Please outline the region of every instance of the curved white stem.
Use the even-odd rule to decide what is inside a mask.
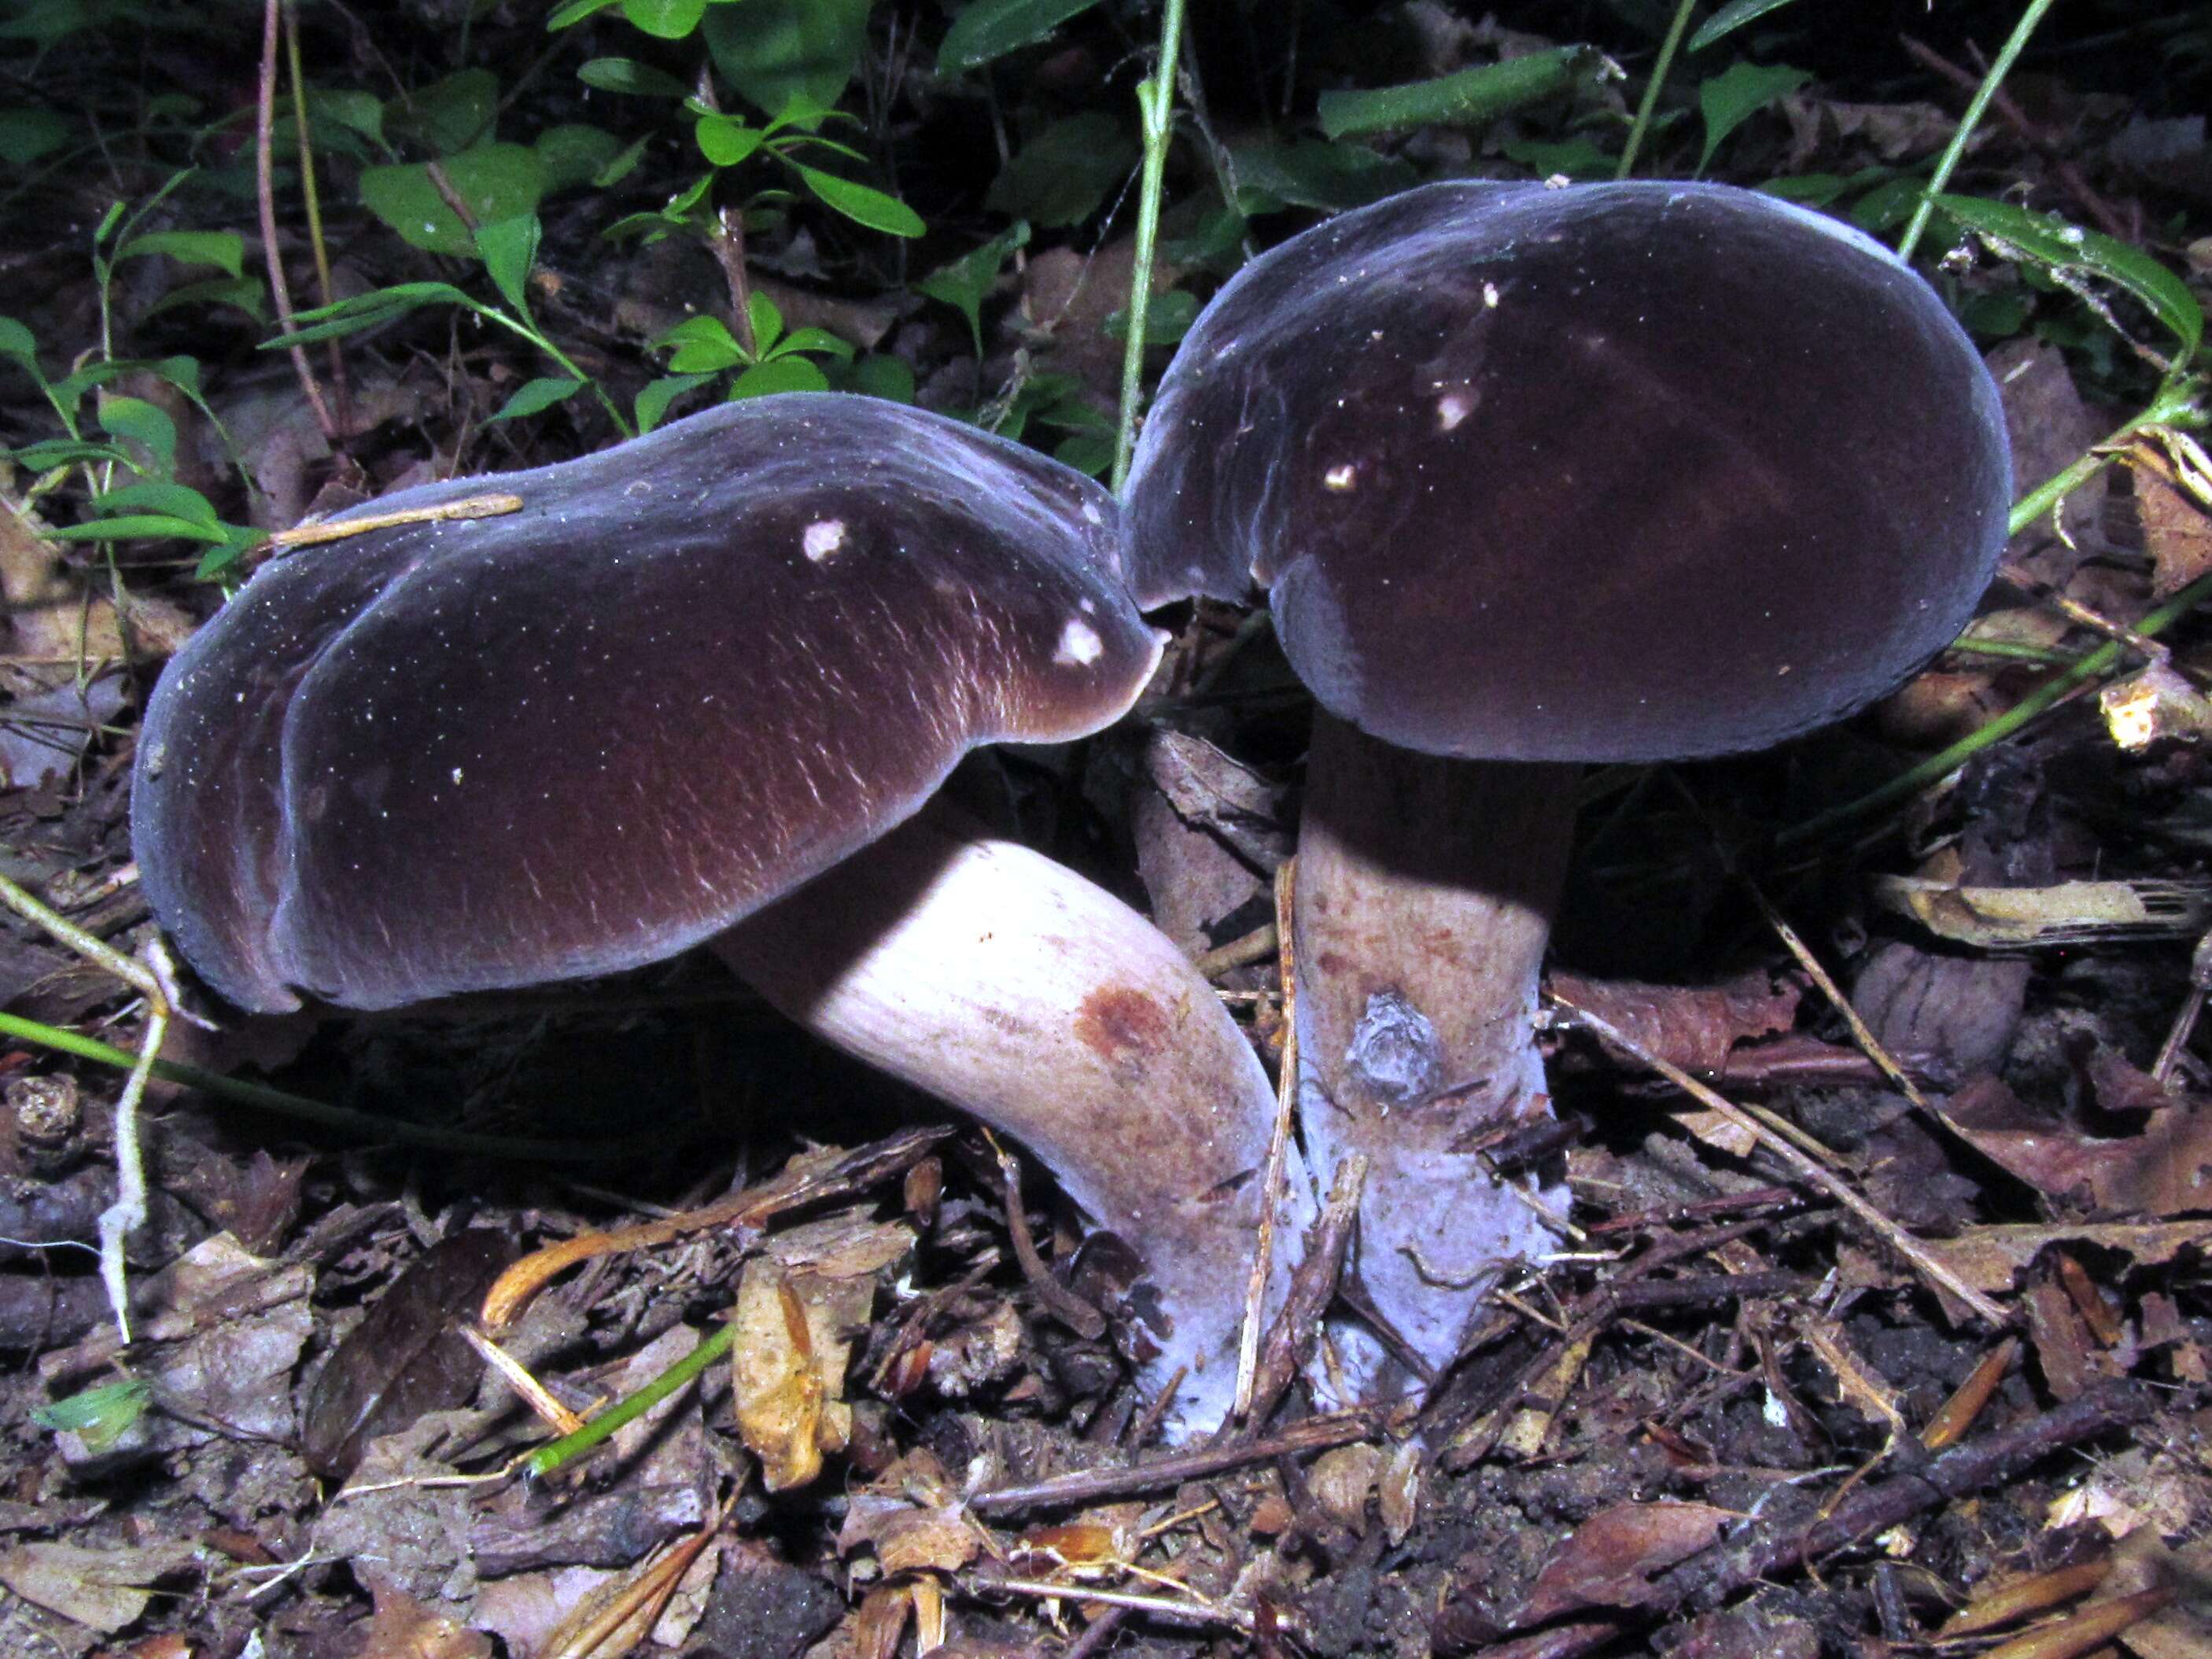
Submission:
[[[1164,1423],[1170,1435],[1188,1436],[1218,1425],[1229,1411],[1275,1096],[1261,1067],[1215,994],[1173,944],[1126,904],[1055,863],[1014,843],[971,835],[929,812],[720,937],[713,948],[781,1011],[823,1038],[1024,1141],[1091,1219],[1120,1235],[1142,1258],[1151,1293],[1132,1300],[1158,1352],[1143,1370],[1152,1386],[1186,1372]],[[1279,1306],[1315,1206],[1303,1164],[1292,1167],[1274,1235],[1269,1311]]]

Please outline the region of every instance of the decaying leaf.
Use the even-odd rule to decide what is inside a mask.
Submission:
[[[2020,1274],[2044,1249],[2054,1244],[2082,1244],[2120,1251],[2145,1267],[2169,1262],[2184,1249],[2212,1248],[2212,1218],[2157,1224],[2091,1223],[1996,1225],[1969,1229],[1954,1239],[1922,1238],[1920,1247],[1972,1288],[1989,1293],[2010,1290]],[[1847,1283],[1887,1283],[1887,1276],[1862,1259],[1848,1265],[1857,1271],[1846,1273]]]
[[[789,1273],[779,1261],[763,1256],[748,1263],[741,1277],[734,1316],[738,1328],[732,1362],[737,1422],[743,1441],[761,1462],[763,1482],[773,1492],[805,1485],[818,1476],[824,1452],[842,1449],[851,1434],[852,1408],[842,1399],[852,1332],[864,1326],[874,1297],[872,1279],[835,1279],[811,1273]]]
[[[902,1455],[867,1487],[852,1494],[837,1542],[841,1553],[848,1555],[863,1547],[872,1550],[885,1577],[915,1571],[951,1572],[974,1559],[981,1546],[981,1533],[969,1516],[951,1479],[936,1456],[923,1449]]]
[[[2169,1218],[2212,1207],[2212,1105],[2166,1091],[2106,1050],[2091,1060],[2092,1078],[2107,1109],[2144,1112],[2143,1119],[2124,1133],[2100,1138],[2053,1115],[2030,1108],[1995,1077],[1980,1078],[1950,1097],[1941,1110],[1947,1124],[1977,1150],[2045,1194],[2106,1212]],[[2150,1088],[2118,1100],[2131,1076]]]
[[[2125,752],[2137,753],[2163,740],[2197,741],[2212,732],[2212,700],[2166,660],[2154,660],[2136,673],[2106,685],[2099,693],[2099,706],[2113,743]]]
[[[383,1586],[374,1594],[374,1608],[358,1651],[358,1659],[489,1659],[495,1650],[489,1638],[398,1589]]]
[[[30,1542],[0,1553],[0,1583],[25,1599],[89,1628],[112,1633],[132,1623],[144,1613],[155,1583],[192,1565],[196,1552],[191,1544],[179,1542],[137,1549],[94,1550],[60,1542]]]
[[[1368,1500],[1375,1493],[1385,1465],[1382,1449],[1367,1442],[1328,1449],[1316,1459],[1308,1474],[1308,1482],[1316,1504],[1332,1519],[1361,1536],[1368,1530]]]
[[[1651,1577],[1711,1545],[1735,1516],[1731,1512],[1702,1504],[1663,1502],[1653,1504],[1625,1503],[1605,1509],[1582,1523],[1545,1564],[1516,1622],[1530,1626],[1576,1609],[1591,1607],[1637,1607],[1651,1596]]]
[[[1940,938],[1990,950],[2029,949],[2113,940],[2197,937],[2212,921],[2212,884],[2154,880],[2067,882],[2044,887],[1961,886],[1915,877],[1882,876],[1871,883],[1873,896],[1882,908],[1912,919]]]
[[[1714,1074],[1723,1068],[1734,1047],[1791,1030],[1801,998],[1801,988],[1792,981],[1777,981],[1761,970],[1715,987],[1673,987],[1622,981],[1589,981],[1559,973],[1552,975],[1552,987],[1563,1000],[1600,1017],[1648,1049],[1686,1071]]]

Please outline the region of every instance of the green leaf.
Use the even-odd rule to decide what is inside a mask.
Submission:
[[[94,1388],[30,1411],[32,1420],[49,1431],[76,1433],[88,1450],[98,1454],[114,1444],[143,1416],[151,1395],[151,1385],[143,1379],[132,1379]]]
[[[549,192],[591,183],[625,148],[623,141],[612,132],[586,124],[564,124],[545,130],[534,140],[532,147],[544,166],[545,188]]]
[[[445,202],[422,164],[368,167],[361,173],[360,186],[364,204],[410,244],[428,252],[461,257],[471,257],[477,252],[471,234]],[[481,225],[534,211],[545,191],[545,164],[534,150],[517,144],[492,142],[448,157],[441,164],[448,183]]]
[[[127,240],[116,250],[116,261],[163,254],[183,264],[210,266],[222,270],[234,279],[242,276],[243,239],[238,233],[228,231],[172,231],[151,233]]]
[[[619,94],[681,99],[688,97],[690,88],[679,78],[660,69],[626,58],[603,58],[589,60],[577,70],[578,78],[592,88]]]
[[[559,6],[549,15],[545,26],[548,32],[556,32],[568,28],[588,17],[617,3],[618,0],[565,0],[565,3]]]
[[[1617,157],[1587,134],[1578,134],[1559,142],[1528,138],[1509,138],[1499,143],[1499,152],[1541,179],[1560,174],[1575,180],[1610,179],[1617,169]]]
[[[650,382],[639,392],[635,401],[635,426],[641,436],[655,429],[675,399],[711,380],[714,377],[708,373],[665,376]]]
[[[1323,92],[1318,100],[1317,112],[1323,134],[1331,139],[1437,125],[1481,127],[1505,114],[1559,94],[1601,67],[1604,60],[1592,47],[1567,46],[1549,49],[1427,81],[1374,89]]]
[[[1732,131],[1763,107],[1798,90],[1813,78],[1811,72],[1786,65],[1760,65],[1739,61],[1720,75],[1704,81],[1698,88],[1698,101],[1707,134],[1697,170],[1701,174],[1720,143]]]
[[[15,361],[36,377],[42,378],[37,358],[37,343],[34,336],[29,328],[13,317],[0,316],[0,356]]]
[[[2204,315],[2201,306],[2183,279],[2140,250],[2109,236],[2002,202],[1946,194],[1935,197],[1936,206],[1954,220],[2027,260],[2060,271],[2081,273],[2115,283],[2140,301],[2179,342],[2178,362],[2185,364],[2195,356],[2204,335]]]
[[[846,378],[850,390],[893,402],[911,404],[915,401],[917,387],[913,368],[905,360],[887,353],[870,353],[856,361]]]
[[[1302,140],[1287,146],[1260,144],[1234,150],[1240,209],[1248,213],[1274,211],[1289,205],[1340,211],[1360,206],[1419,184],[1419,173],[1401,157],[1386,156],[1359,144]]]
[[[648,350],[674,349],[668,366],[672,373],[682,374],[713,374],[750,361],[726,324],[712,316],[699,316],[685,319],[648,344]]]
[[[1127,177],[1137,161],[1138,145],[1118,119],[1102,112],[1090,111],[1048,125],[1021,145],[989,187],[985,204],[991,209],[1047,228],[1072,225],[1090,217]]]
[[[72,131],[69,124],[52,111],[33,108],[12,108],[0,111],[0,161],[16,167],[26,167],[66,143]]]
[[[588,182],[595,188],[603,189],[618,182],[634,170],[652,143],[653,134],[647,133],[635,140],[609,160]]]
[[[705,10],[706,0],[620,0],[625,18],[643,32],[658,39],[678,40],[686,38],[697,28]]]
[[[444,283],[427,282],[392,286],[295,314],[294,331],[262,342],[260,349],[270,349],[342,337],[381,325],[422,306],[442,302],[472,307],[475,302],[463,290]]]
[[[1751,21],[1787,3],[1790,0],[1731,0],[1696,31],[1688,42],[1687,50],[1693,52],[1705,48]]]
[[[179,518],[207,527],[215,527],[220,520],[211,503],[198,490],[167,480],[150,479],[137,482],[96,495],[90,503],[94,510],[106,518],[140,513],[154,513]]]
[[[173,515],[149,514],[105,518],[46,532],[52,539],[72,542],[169,538],[216,544],[228,539],[222,530]]]
[[[902,202],[880,191],[802,165],[795,168],[808,188],[826,204],[863,227],[902,238],[919,238],[927,228],[921,218]]]
[[[701,118],[694,132],[701,152],[710,163],[719,167],[732,167],[747,159],[759,149],[768,135],[763,131],[725,114],[711,113]]]
[[[496,288],[517,314],[528,316],[527,278],[542,238],[542,226],[535,213],[527,213],[480,225],[475,234],[476,246]]]
[[[702,33],[717,69],[750,104],[770,115],[784,108],[793,94],[801,92],[825,111],[836,104],[858,68],[866,48],[871,0],[744,0],[742,4],[711,6],[703,20]]]
[[[818,392],[829,390],[829,381],[819,367],[803,356],[787,356],[750,366],[734,380],[727,395],[728,401],[792,392]]]
[[[974,0],[958,14],[940,46],[936,71],[941,76],[951,76],[981,65],[1044,38],[1060,25],[1094,6],[1098,0]]]
[[[799,329],[781,337],[772,352],[763,351],[763,355],[780,356],[794,353],[816,353],[832,356],[844,362],[850,362],[855,355],[855,348],[843,338],[823,329],[810,326]]]
[[[1079,433],[1063,439],[1052,451],[1053,458],[1062,464],[1094,477],[1102,477],[1112,464],[1115,451],[1115,439],[1110,434]]]
[[[1196,296],[1177,289],[1152,295],[1147,306],[1145,333],[1146,345],[1170,344],[1182,338],[1196,319],[1199,307]],[[1117,310],[1109,315],[1103,328],[1109,337],[1126,340],[1129,325],[1126,310]]]
[[[499,106],[501,90],[498,76],[488,69],[465,69],[393,100],[386,110],[385,126],[396,140],[414,143],[432,155],[447,155],[466,149],[489,136]]]
[[[356,133],[379,144],[383,143],[384,105],[371,93],[356,90],[311,90],[307,95],[307,110],[312,122],[325,123]]]
[[[10,461],[33,472],[43,472],[59,467],[86,463],[116,462],[134,465],[127,453],[115,446],[64,440],[52,440],[31,444],[12,451],[0,452]]]
[[[536,415],[564,401],[583,387],[585,381],[568,377],[545,377],[531,380],[521,386],[489,419],[493,422]]]
[[[961,258],[937,268],[913,284],[919,293],[955,307],[967,319],[976,356],[982,356],[980,325],[980,308],[996,283],[1007,258],[1030,240],[1030,225],[1019,221],[996,238]]]
[[[153,471],[165,477],[173,472],[177,435],[173,421],[161,408],[139,398],[121,396],[106,397],[99,405],[96,417],[101,428],[115,437],[139,443],[153,458]]]
[[[188,306],[227,304],[240,309],[258,321],[265,321],[266,284],[258,277],[243,276],[236,279],[221,278],[181,285],[167,292],[144,313],[149,317]]]
[[[776,341],[782,334],[784,325],[780,310],[766,295],[756,289],[748,294],[746,306],[747,316],[752,336],[755,357],[763,359],[769,356]]]

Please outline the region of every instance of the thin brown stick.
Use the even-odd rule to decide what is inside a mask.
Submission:
[[[1278,867],[1273,886],[1276,916],[1272,930],[1279,953],[1279,975],[1283,1003],[1283,1045],[1279,1064],[1277,1111],[1271,1132],[1263,1183],[1261,1218],[1248,1285],[1238,1352],[1238,1372],[1231,1415],[1241,1420],[1251,1417],[1264,1316],[1265,1293],[1271,1274],[1276,1219],[1283,1196],[1289,1140],[1297,1095],[1298,1070],[1296,1034],[1296,964],[1291,924],[1296,862],[1292,858]]]
[[[520,495],[502,491],[426,507],[362,515],[340,520],[312,522],[271,533],[269,544],[282,553],[306,546],[331,544],[379,530],[421,523],[471,520],[509,514],[521,510],[526,503]]]
[[[1807,1181],[1835,1199],[1940,1291],[1990,1325],[2001,1328],[2010,1322],[2005,1311],[1973,1287],[1836,1174],[1784,1135],[1642,1045],[1602,1018],[1554,994],[1553,998],[1598,1035],[1638,1058],[1677,1087],[1783,1158]]]
[[[1014,1255],[1026,1282],[1047,1310],[1079,1335],[1094,1340],[1103,1335],[1108,1323],[1100,1310],[1061,1284],[1042,1258],[1029,1224],[1022,1197],[1019,1162],[985,1131],[997,1158],[1003,1184],[1005,1216]]]
[[[1370,1159],[1356,1152],[1341,1163],[1284,1306],[1271,1328],[1256,1364],[1250,1406],[1250,1422],[1263,1421],[1305,1364],[1318,1338],[1322,1316],[1336,1296],[1348,1247],[1355,1230]]]
[[[1168,1487],[1283,1456],[1316,1452],[1372,1437],[1389,1424],[1395,1413],[1382,1407],[1366,1407],[1308,1419],[1273,1436],[1238,1444],[1196,1448],[1133,1466],[1077,1471],[1032,1482],[977,1492],[969,1502],[976,1513],[1002,1514],[1038,1508],[1079,1504]]]
[[[322,220],[301,53],[297,0],[283,0],[283,14],[289,81],[292,93],[301,175],[301,196],[316,275],[319,305],[334,305],[337,299]],[[342,429],[349,429],[349,395],[342,342],[335,337],[325,343],[336,416]]]
[[[265,0],[256,131],[257,198],[261,232],[272,298],[283,333],[294,332],[293,308],[283,269],[275,212],[273,174],[273,126],[282,0]],[[336,445],[339,432],[302,347],[296,343],[286,348],[325,441]]]

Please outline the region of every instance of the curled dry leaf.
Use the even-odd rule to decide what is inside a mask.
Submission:
[[[951,1480],[936,1456],[922,1449],[898,1458],[874,1483],[852,1494],[837,1542],[841,1553],[849,1555],[864,1547],[872,1550],[885,1576],[916,1571],[951,1572],[975,1559],[983,1539],[979,1526],[969,1518]]]
[[[1316,1504],[1333,1520],[1364,1537],[1368,1527],[1368,1500],[1375,1493],[1384,1469],[1384,1455],[1382,1449],[1367,1442],[1332,1449],[1316,1459],[1307,1476]]]
[[[1702,1503],[1664,1503],[1615,1504],[1587,1519],[1546,1563],[1515,1621],[1520,1626],[1532,1626],[1571,1611],[1590,1607],[1636,1607],[1652,1598],[1652,1577],[1713,1544],[1736,1515]]]
[[[145,1612],[156,1581],[191,1566],[197,1553],[189,1543],[175,1543],[137,1549],[94,1550],[60,1542],[29,1542],[0,1553],[0,1583],[24,1599],[94,1630],[112,1633],[134,1622]]]
[[[852,1331],[865,1323],[874,1295],[872,1279],[832,1279],[813,1273],[791,1273],[776,1260],[763,1257],[748,1263],[740,1279],[734,1318],[738,1327],[732,1361],[736,1416],[742,1439],[761,1462],[763,1482],[771,1492],[802,1486],[818,1476],[824,1452],[842,1449],[850,1438],[852,1408],[842,1399]]]

